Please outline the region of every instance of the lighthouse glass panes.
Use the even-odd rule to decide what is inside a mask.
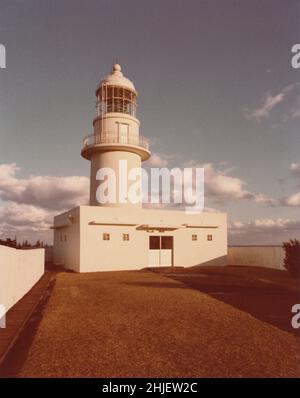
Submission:
[[[112,112],[129,114],[135,117],[136,115],[136,95],[131,91],[125,88],[117,86],[107,86],[103,83],[98,97],[98,110],[99,116],[103,115],[103,114]]]

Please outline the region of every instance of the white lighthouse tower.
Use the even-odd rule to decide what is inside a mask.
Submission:
[[[101,81],[96,91],[97,105],[97,115],[93,122],[94,134],[87,136],[84,140],[84,145],[81,153],[83,157],[91,161],[90,184],[90,205],[93,206],[103,205],[108,206],[136,206],[141,207],[141,179],[138,178],[139,189],[136,189],[135,201],[129,200],[128,195],[131,187],[137,183],[136,178],[129,178],[134,170],[140,172],[141,168],[141,162],[148,159],[150,155],[148,140],[139,135],[140,122],[136,117],[137,100],[137,92],[132,82],[123,75],[120,64],[115,64],[110,75]],[[113,201],[103,202],[99,201],[99,192],[104,192],[107,187],[107,182],[97,174],[99,170],[104,171],[110,169],[115,177],[115,196]]]

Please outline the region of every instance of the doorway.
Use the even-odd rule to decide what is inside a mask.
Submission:
[[[153,236],[149,236],[149,266],[173,266],[173,236],[159,236],[155,235]]]

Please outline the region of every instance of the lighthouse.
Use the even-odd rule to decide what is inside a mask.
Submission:
[[[140,135],[140,123],[137,117],[137,92],[132,82],[124,76],[120,65],[115,63],[110,74],[102,80],[96,90],[96,104],[97,114],[93,122],[94,133],[85,137],[81,154],[86,159],[90,160],[91,164],[90,171],[90,206],[96,206],[141,207],[142,200],[141,185],[141,176],[136,175],[141,171],[141,163],[150,157],[149,143],[147,139]],[[108,187],[102,171],[110,170],[115,186],[115,194],[111,201],[101,200],[104,192]],[[134,200],[130,200],[129,193],[132,188],[135,183],[135,193]],[[134,173],[138,180],[132,178]]]
[[[142,173],[142,162],[150,158],[149,141],[140,134],[140,123],[137,117],[137,91],[133,83],[124,76],[120,65],[115,63],[110,74],[102,80],[96,89],[96,108],[97,112],[93,121],[93,133],[84,138],[81,155],[90,162],[90,197],[89,204],[78,203],[76,207],[55,216],[53,226],[54,234],[53,263],[76,272],[91,272],[141,269],[147,267],[213,265],[227,265],[227,214],[213,212],[201,212],[192,214],[175,208],[170,209],[142,207],[141,179]],[[111,187],[107,181],[113,182],[116,192],[112,201],[106,201],[106,193]]]

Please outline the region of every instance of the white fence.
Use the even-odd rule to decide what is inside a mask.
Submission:
[[[228,265],[234,265],[259,266],[278,269],[284,269],[284,260],[285,254],[284,249],[280,246],[228,246]]]
[[[7,311],[27,293],[38,281],[44,273],[44,258],[45,256],[44,249],[20,250],[0,245],[0,305],[3,305]]]

